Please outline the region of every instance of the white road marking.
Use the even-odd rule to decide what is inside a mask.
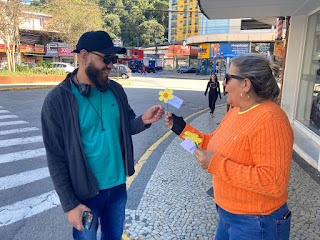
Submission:
[[[30,150],[15,152],[7,154],[0,154],[0,164],[2,163],[13,162],[15,161],[27,159],[34,158],[41,156],[44,156],[46,153],[45,148],[39,148],[41,149]]]
[[[0,216],[1,214],[0,223],[0,227],[14,223],[23,219],[28,218],[32,216],[60,205],[60,202],[58,196],[54,190],[49,192],[45,193],[38,196],[23,200],[10,205],[4,206],[0,208]]]
[[[6,126],[15,125],[29,123],[25,121],[11,121],[9,122],[0,122],[0,126]]]
[[[43,167],[45,168],[41,168],[34,170],[28,171],[3,177],[0,178],[0,190],[3,190],[23,185],[39,180],[46,178],[50,176],[49,171],[47,167]]]
[[[19,133],[31,131],[33,131],[40,130],[36,127],[30,127],[26,128],[21,128],[17,129],[5,130],[0,131],[0,135],[5,135]]]
[[[16,115],[2,115],[1,117],[0,115],[0,119],[5,119],[14,118],[18,118],[18,116]]]
[[[0,140],[0,147],[5,147],[17,145],[27,144],[31,143],[42,142],[43,140],[42,136],[34,136],[34,137],[16,138],[12,139]]]
[[[9,113],[9,111],[7,110],[0,110],[0,113]]]
[[[4,107],[0,106],[0,109]]]

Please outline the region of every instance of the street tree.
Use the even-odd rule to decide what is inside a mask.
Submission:
[[[95,1],[73,0],[53,0],[50,4],[50,14],[52,15],[52,19],[48,25],[48,30],[56,32],[57,37],[65,42],[70,44],[73,49],[74,49],[80,36],[85,32],[90,31],[100,30],[104,30],[104,24],[102,16],[100,9],[98,5]],[[74,54],[74,62],[76,67],[77,61],[77,56],[78,55]]]
[[[157,38],[163,41],[164,37],[165,28],[154,19],[151,20],[147,21],[146,21],[139,25],[138,29],[141,34],[142,43],[145,45],[154,44]]]
[[[7,57],[7,67],[10,72],[15,72],[15,54],[19,47],[20,41],[19,29],[20,19],[22,8],[20,4],[20,0],[9,0],[5,1],[0,1],[0,37],[3,41],[5,45],[5,49]]]

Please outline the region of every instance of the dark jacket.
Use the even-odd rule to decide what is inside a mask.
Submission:
[[[206,95],[208,91],[209,88],[209,95],[210,93],[213,94],[217,94],[220,98],[221,100],[220,85],[218,81],[212,81],[210,80],[207,84],[207,86],[204,94],[206,97]]]
[[[80,204],[80,200],[84,200],[96,196],[99,191],[98,184],[94,176],[89,167],[81,141],[79,120],[78,113],[78,102],[71,90],[71,74],[68,74],[65,80],[53,89],[47,96],[44,101],[41,114],[41,118],[43,138],[46,151],[48,166],[53,183],[58,194],[64,211],[68,212]],[[151,126],[149,125],[144,126],[141,116],[137,117],[131,108],[128,103],[127,97],[121,85],[111,80],[110,79],[109,87],[115,95],[119,106],[120,115],[121,137],[121,149],[127,176],[133,175],[134,171],[134,165],[133,148],[131,135],[138,133]]]

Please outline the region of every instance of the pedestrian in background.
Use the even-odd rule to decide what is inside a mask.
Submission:
[[[150,127],[151,123],[158,121],[164,113],[163,107],[159,105],[151,107],[143,115],[136,117],[128,102],[127,97],[121,85],[114,81],[108,79],[108,75],[113,68],[113,64],[117,62],[117,54],[125,53],[127,49],[114,46],[108,33],[101,31],[85,32],[80,38],[74,52],[78,54],[79,68],[67,75],[66,79],[50,92],[43,103],[41,118],[43,137],[50,174],[63,209],[73,229],[73,239],[95,240],[99,222],[101,226],[101,239],[109,239],[120,240],[123,232],[125,213],[125,206],[127,198],[126,183],[126,177],[134,174],[133,144],[131,135],[138,133]],[[85,212],[93,213],[93,222],[90,230],[85,230],[82,219]]]
[[[146,75],[146,71],[145,66],[146,65],[142,64],[141,75],[144,73],[144,75]]]
[[[212,74],[208,83],[204,94],[205,97],[207,93],[209,88],[208,102],[209,101],[210,114],[213,118],[213,113],[215,109],[215,105],[218,97],[219,96],[221,100],[220,86],[216,75],[217,74],[212,73]]]
[[[187,123],[182,118],[170,113],[165,117],[165,123],[174,132],[182,138],[187,131],[197,134],[202,141],[198,142],[198,146],[195,150],[195,156],[201,167],[213,175],[212,180],[217,211],[220,216],[216,232],[215,240],[226,239],[260,239],[273,240],[277,239],[288,240],[290,232],[291,213],[286,202],[288,198],[288,187],[293,146],[293,131],[285,113],[277,104],[279,89],[275,77],[279,70],[279,66],[260,54],[250,53],[234,57],[223,84],[226,89],[227,102],[234,107],[225,116],[217,129],[211,134],[202,133]]]

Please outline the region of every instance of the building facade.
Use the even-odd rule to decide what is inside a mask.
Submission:
[[[198,2],[197,0],[169,0],[169,7],[170,10],[169,15],[169,23],[168,38],[169,42],[176,41],[181,41],[185,40],[189,36],[199,35],[200,27],[200,12]]]

